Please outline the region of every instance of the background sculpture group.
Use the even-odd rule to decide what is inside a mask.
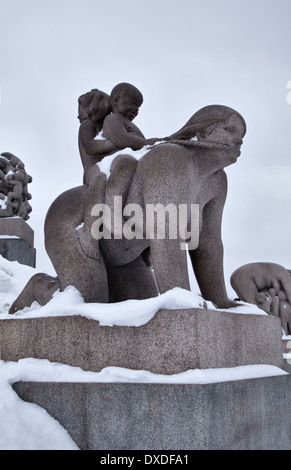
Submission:
[[[7,152],[1,154],[0,159],[0,218],[17,216],[21,217],[25,220],[29,220],[29,215],[32,209],[28,201],[31,199],[31,195],[28,191],[28,184],[32,181],[32,177],[26,173],[25,167],[22,161],[13,154]]]
[[[286,335],[291,335],[291,271],[275,263],[265,262],[247,264],[237,269],[231,276],[231,285],[241,300],[256,305],[267,313],[280,318],[282,327]]]

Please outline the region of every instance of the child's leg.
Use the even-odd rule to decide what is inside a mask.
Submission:
[[[111,166],[111,171],[106,187],[106,202],[110,207],[114,207],[114,196],[122,197],[122,202],[124,206],[126,199],[130,186],[132,179],[137,167],[137,160],[130,155],[123,154],[116,157],[113,162]]]
[[[99,241],[92,237],[91,230],[93,221],[91,214],[93,206],[98,203],[101,204],[106,202],[111,211],[114,206],[114,196],[120,196],[124,205],[132,178],[137,166],[137,160],[133,157],[129,155],[121,155],[116,157],[112,164],[110,177],[107,182],[106,176],[102,173],[96,165],[90,169],[90,176],[88,180],[88,188],[86,192],[84,204],[84,216],[83,214],[84,225],[78,232],[81,247],[86,255],[95,259],[99,259]]]
[[[93,206],[98,203],[101,204],[105,202],[105,197],[106,177],[95,164],[90,170],[90,177],[88,181],[89,183],[87,190],[85,194],[83,209],[83,225],[77,232],[81,247],[85,254],[91,258],[98,259],[99,257],[99,240],[94,239],[91,233],[92,223],[93,223],[91,214]]]

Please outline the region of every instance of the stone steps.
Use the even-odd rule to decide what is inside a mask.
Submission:
[[[180,450],[243,449],[291,449],[291,388],[290,375],[278,376],[201,385],[175,384],[110,383],[67,383],[21,382],[14,384],[14,389],[23,400],[37,404],[45,409],[65,427],[81,450]],[[224,368],[252,364],[267,364],[276,366],[282,369],[288,365],[283,359],[282,333],[280,319],[263,315],[238,314],[200,309],[161,310],[146,325],[135,327],[100,326],[97,321],[78,316],[23,318],[13,317],[0,321],[0,347],[2,361],[15,361],[28,357],[44,359],[80,367],[85,370],[99,371],[106,366],[118,366],[137,370],[144,369],[159,374],[174,374],[190,369]]]

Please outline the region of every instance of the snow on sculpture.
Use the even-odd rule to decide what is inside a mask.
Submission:
[[[143,299],[156,296],[177,287],[190,290],[186,251],[181,248],[181,242],[188,243],[189,254],[202,296],[220,308],[231,308],[237,305],[227,295],[223,270],[223,246],[221,236],[221,224],[223,209],[227,193],[227,177],[223,169],[237,161],[246,130],[245,120],[237,111],[226,106],[216,105],[206,106],[195,113],[180,130],[156,143],[140,136],[132,123],[141,102],[124,93],[124,89],[136,90],[130,85],[123,83],[121,93],[110,96],[95,89],[79,98],[79,150],[84,169],[83,185],[64,192],[53,202],[47,214],[45,224],[45,246],[57,274],[56,279],[40,273],[33,277],[10,308],[10,313],[14,313],[36,300],[43,306],[58,288],[63,291],[69,286],[75,286],[87,303],[99,303],[118,302],[129,299]],[[112,203],[118,197],[123,200],[122,209],[139,207],[143,220],[148,208],[154,205],[166,208],[175,205],[199,206],[199,245],[190,248],[187,231],[184,226],[184,234],[177,230],[178,236],[173,237],[169,229],[170,219],[165,217],[165,237],[155,236],[160,228],[156,219],[150,233],[140,231],[138,226],[142,220],[126,220],[132,231],[121,230],[120,237],[113,237],[105,232],[106,219],[99,223],[93,208],[100,203],[111,213]],[[109,178],[96,166],[107,154],[118,153],[112,164]],[[108,116],[113,122],[110,139],[96,140]],[[131,153],[145,144],[147,151],[138,162]],[[105,235],[101,239],[91,232],[98,222]],[[132,144],[132,139],[143,141],[137,146]],[[129,154],[123,154],[122,149],[129,147]],[[130,218],[132,214],[123,212],[124,218]],[[119,217],[122,226],[124,221]],[[87,225],[88,212],[90,216]]]

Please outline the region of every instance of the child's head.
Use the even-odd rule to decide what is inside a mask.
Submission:
[[[113,112],[120,114],[132,121],[138,114],[138,110],[143,102],[143,97],[141,93],[137,88],[132,85],[128,83],[120,83],[114,87],[111,93],[111,100],[112,108]]]
[[[97,89],[92,89],[91,91],[79,97],[78,102],[79,106],[79,110],[78,117],[81,123],[87,119],[90,119],[94,121],[102,120],[111,112],[111,108],[110,97],[105,93]]]

